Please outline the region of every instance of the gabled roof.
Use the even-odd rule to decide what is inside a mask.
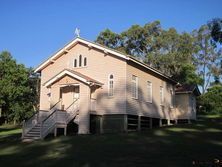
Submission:
[[[50,64],[55,62],[57,58],[58,58],[64,54],[64,53],[68,53],[70,49],[78,43],[82,43],[89,46],[91,48],[95,48],[104,51],[104,53],[109,54],[111,54],[123,59],[127,60],[125,61],[130,61],[135,63],[145,68],[162,77],[170,81],[175,84],[178,83],[172,79],[168,76],[157,70],[138,60],[131,56],[109,48],[105,46],[103,46],[94,42],[89,41],[78,37],[76,38],[59,50],[45,61],[41,64],[35,69],[35,72],[39,72]]]
[[[175,89],[175,93],[178,94],[190,93],[194,93],[196,96],[200,96],[201,94],[199,90],[198,86],[193,84],[194,85],[184,84],[182,85],[177,85]]]
[[[70,76],[78,80],[83,82],[84,83],[89,85],[91,84],[100,85],[100,86],[104,84],[91,78],[78,72],[68,69],[65,69],[63,70],[44,83],[44,84],[42,85],[47,87],[51,85],[55,82],[60,79],[66,75]]]

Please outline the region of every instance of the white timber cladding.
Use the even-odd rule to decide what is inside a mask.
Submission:
[[[61,78],[66,75],[72,76],[73,77],[87,84],[90,84],[90,82],[89,82],[85,79],[79,76],[74,74],[71,72],[67,70],[65,70],[59,74],[45,83],[43,86],[47,87],[48,86],[55,82],[57,79]]]
[[[58,77],[62,78],[66,76],[68,72],[68,70],[66,74],[65,72],[61,73],[64,69],[69,69],[75,71],[91,78],[105,84],[100,87],[98,86],[94,93],[94,97],[96,100],[96,114],[126,114],[126,91],[125,87],[126,79],[126,62],[124,59],[120,59],[113,55],[109,53],[105,55],[104,52],[93,48],[91,49],[87,46],[83,44],[79,43],[69,49],[69,52],[59,57],[56,61],[45,68],[41,72],[41,89],[40,108],[47,110],[49,105],[47,100],[45,101],[46,97],[47,99],[46,90],[48,85],[52,84],[52,88],[55,80],[56,81]],[[76,58],[77,60],[77,64],[79,64],[78,59],[79,54],[87,58],[87,66],[83,68],[73,68],[73,59]],[[108,77],[111,73],[113,76],[113,91],[114,97],[113,95],[111,99],[108,95]],[[74,78],[84,83],[89,85],[89,83],[81,77],[75,76],[70,73],[67,75]],[[69,61],[70,66],[68,67],[63,63]],[[56,94],[59,90],[57,89],[52,93]],[[57,76],[53,79],[52,79],[56,74],[60,74],[60,76]],[[81,88],[80,90],[80,100],[81,98]],[[84,60],[83,63],[84,66]]]
[[[170,94],[170,90],[174,87],[172,83],[169,82],[162,78],[156,77],[152,72],[145,70],[147,69],[142,69],[138,68],[131,63],[127,63],[127,83],[126,85],[127,89],[126,110],[127,114],[133,115],[148,116],[146,117],[158,118],[173,119],[172,112],[168,109],[170,109],[170,102],[171,98]],[[137,76],[138,78],[138,99],[132,98],[133,91],[132,86],[132,75]],[[149,80],[152,84],[152,103],[151,103],[147,101],[149,96],[148,93],[149,93],[148,88],[148,82]],[[161,104],[160,95],[160,86],[162,86],[164,91],[165,99],[164,104],[160,105]]]
[[[41,88],[40,109],[46,109],[49,105],[47,100],[47,85],[54,84],[53,79],[49,81],[49,79],[58,74],[65,68],[71,69],[105,84],[98,88],[94,92],[94,97],[96,100],[96,114],[129,114],[149,116],[160,118],[167,117],[167,113],[163,113],[160,109],[160,96],[159,92],[160,86],[163,86],[166,102],[164,104],[166,109],[170,107],[170,89],[174,85],[165,78],[163,74],[159,74],[150,69],[146,66],[132,59],[136,63],[132,64],[128,64],[130,58],[119,53],[105,48],[96,44],[78,38],[75,43],[70,44],[65,47],[68,51],[64,54],[61,49],[60,57],[59,55],[51,57],[54,61],[49,64],[44,63],[35,70],[37,71],[41,71]],[[87,66],[84,68],[75,68],[74,61],[76,58],[76,67],[79,67],[79,55],[82,55],[82,67]],[[89,84],[83,78],[70,74],[70,76],[86,84]],[[53,86],[52,91],[53,91],[52,96],[60,96],[57,95],[59,88],[54,88]],[[151,81],[151,91],[149,91],[147,81]],[[146,70],[140,70],[141,66],[138,67],[138,63],[144,66]],[[64,77],[67,73],[62,74],[55,77]],[[68,67],[63,63],[68,61],[70,62]],[[83,96],[80,88],[80,100]],[[166,89],[167,82],[171,87]],[[148,102],[151,96],[152,103]],[[112,73],[113,79],[109,80]],[[83,58],[87,58],[85,63]],[[108,97],[112,94],[112,98]],[[54,98],[55,103],[57,98]]]
[[[105,55],[111,54],[123,59],[132,61],[133,62],[143,67],[144,67],[149,70],[165,78],[172,81],[172,82],[176,82],[172,80],[167,76],[155,69],[150,67],[143,63],[133,58],[128,55],[124,55],[124,54],[118,52],[103,46],[101,46],[98,44],[91,42],[81,38],[77,37],[61,49],[58,51],[44,62],[37,67],[34,72],[39,72],[52,63],[54,63],[57,58],[64,54],[68,54],[69,53],[71,48],[77,44],[80,43],[86,44],[89,49],[95,48],[101,50],[105,53]]]
[[[36,72],[38,72],[45,68],[46,66],[50,65],[50,64],[55,62],[55,58],[56,59],[62,55],[64,54],[68,54],[72,48],[74,46],[78,43],[82,43],[87,45],[88,48],[94,48],[99,49],[103,51],[108,55],[108,54],[112,54],[117,56],[121,58],[129,60],[129,58],[127,56],[112,50],[99,45],[92,42],[90,42],[84,39],[78,38],[76,38],[69,43],[62,49],[61,49],[58,51],[52,56],[47,60],[36,68],[35,71]]]
[[[147,102],[153,103],[152,102],[152,82],[151,81],[147,81]]]
[[[131,84],[132,88],[132,98],[138,99],[138,77],[134,75],[132,75],[132,84],[131,82],[132,86]]]

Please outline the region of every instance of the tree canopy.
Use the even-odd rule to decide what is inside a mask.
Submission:
[[[198,101],[201,108],[200,107],[200,111],[207,113],[211,112],[218,113],[222,113],[222,107],[221,103],[222,99],[222,86],[221,84],[217,84],[209,88],[207,92],[204,94],[203,94],[200,96]]]
[[[33,113],[34,109],[33,107],[37,105],[36,79],[38,78],[34,77],[35,79],[30,78],[31,69],[27,69],[23,64],[17,64],[16,60],[14,60],[9,52],[3,51],[5,52],[0,53],[0,101],[1,115],[5,117],[6,117],[7,121],[20,121],[28,117]]]
[[[175,28],[171,28],[167,30],[163,29],[159,21],[153,21],[155,22],[148,23],[143,26],[137,25],[133,25],[128,29],[120,33],[115,33],[108,29],[105,30],[100,33],[96,40],[99,43],[111,48],[116,49],[125,53],[133,56],[147,64],[159,70],[175,79],[180,82],[186,83],[190,83],[201,84],[203,80],[196,74],[196,67],[193,62],[194,62],[194,55],[197,51],[197,48],[194,44],[195,39],[191,34],[187,33],[178,33]]]
[[[212,20],[208,22],[208,25],[211,31],[211,35],[215,42],[218,42],[222,44],[222,19],[220,18],[216,18],[212,19]]]

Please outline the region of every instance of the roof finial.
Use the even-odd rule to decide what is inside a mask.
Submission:
[[[77,28],[75,30],[75,35],[78,37],[80,37],[80,30],[81,29]]]

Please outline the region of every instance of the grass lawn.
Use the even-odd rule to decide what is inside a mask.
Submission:
[[[138,167],[142,166],[147,167],[183,167],[196,166],[191,164],[193,160],[204,161],[211,161],[216,158],[222,160],[222,117],[212,117],[202,116],[196,123],[188,125],[180,125],[153,129],[146,132],[139,133],[117,134],[95,135],[71,136],[60,136],[56,138],[50,137],[42,141],[38,141],[30,143],[23,143],[20,141],[21,131],[18,127],[8,126],[0,126],[0,167],[21,166],[39,166],[64,166],[87,167],[113,166],[114,167],[120,166],[125,167]]]

